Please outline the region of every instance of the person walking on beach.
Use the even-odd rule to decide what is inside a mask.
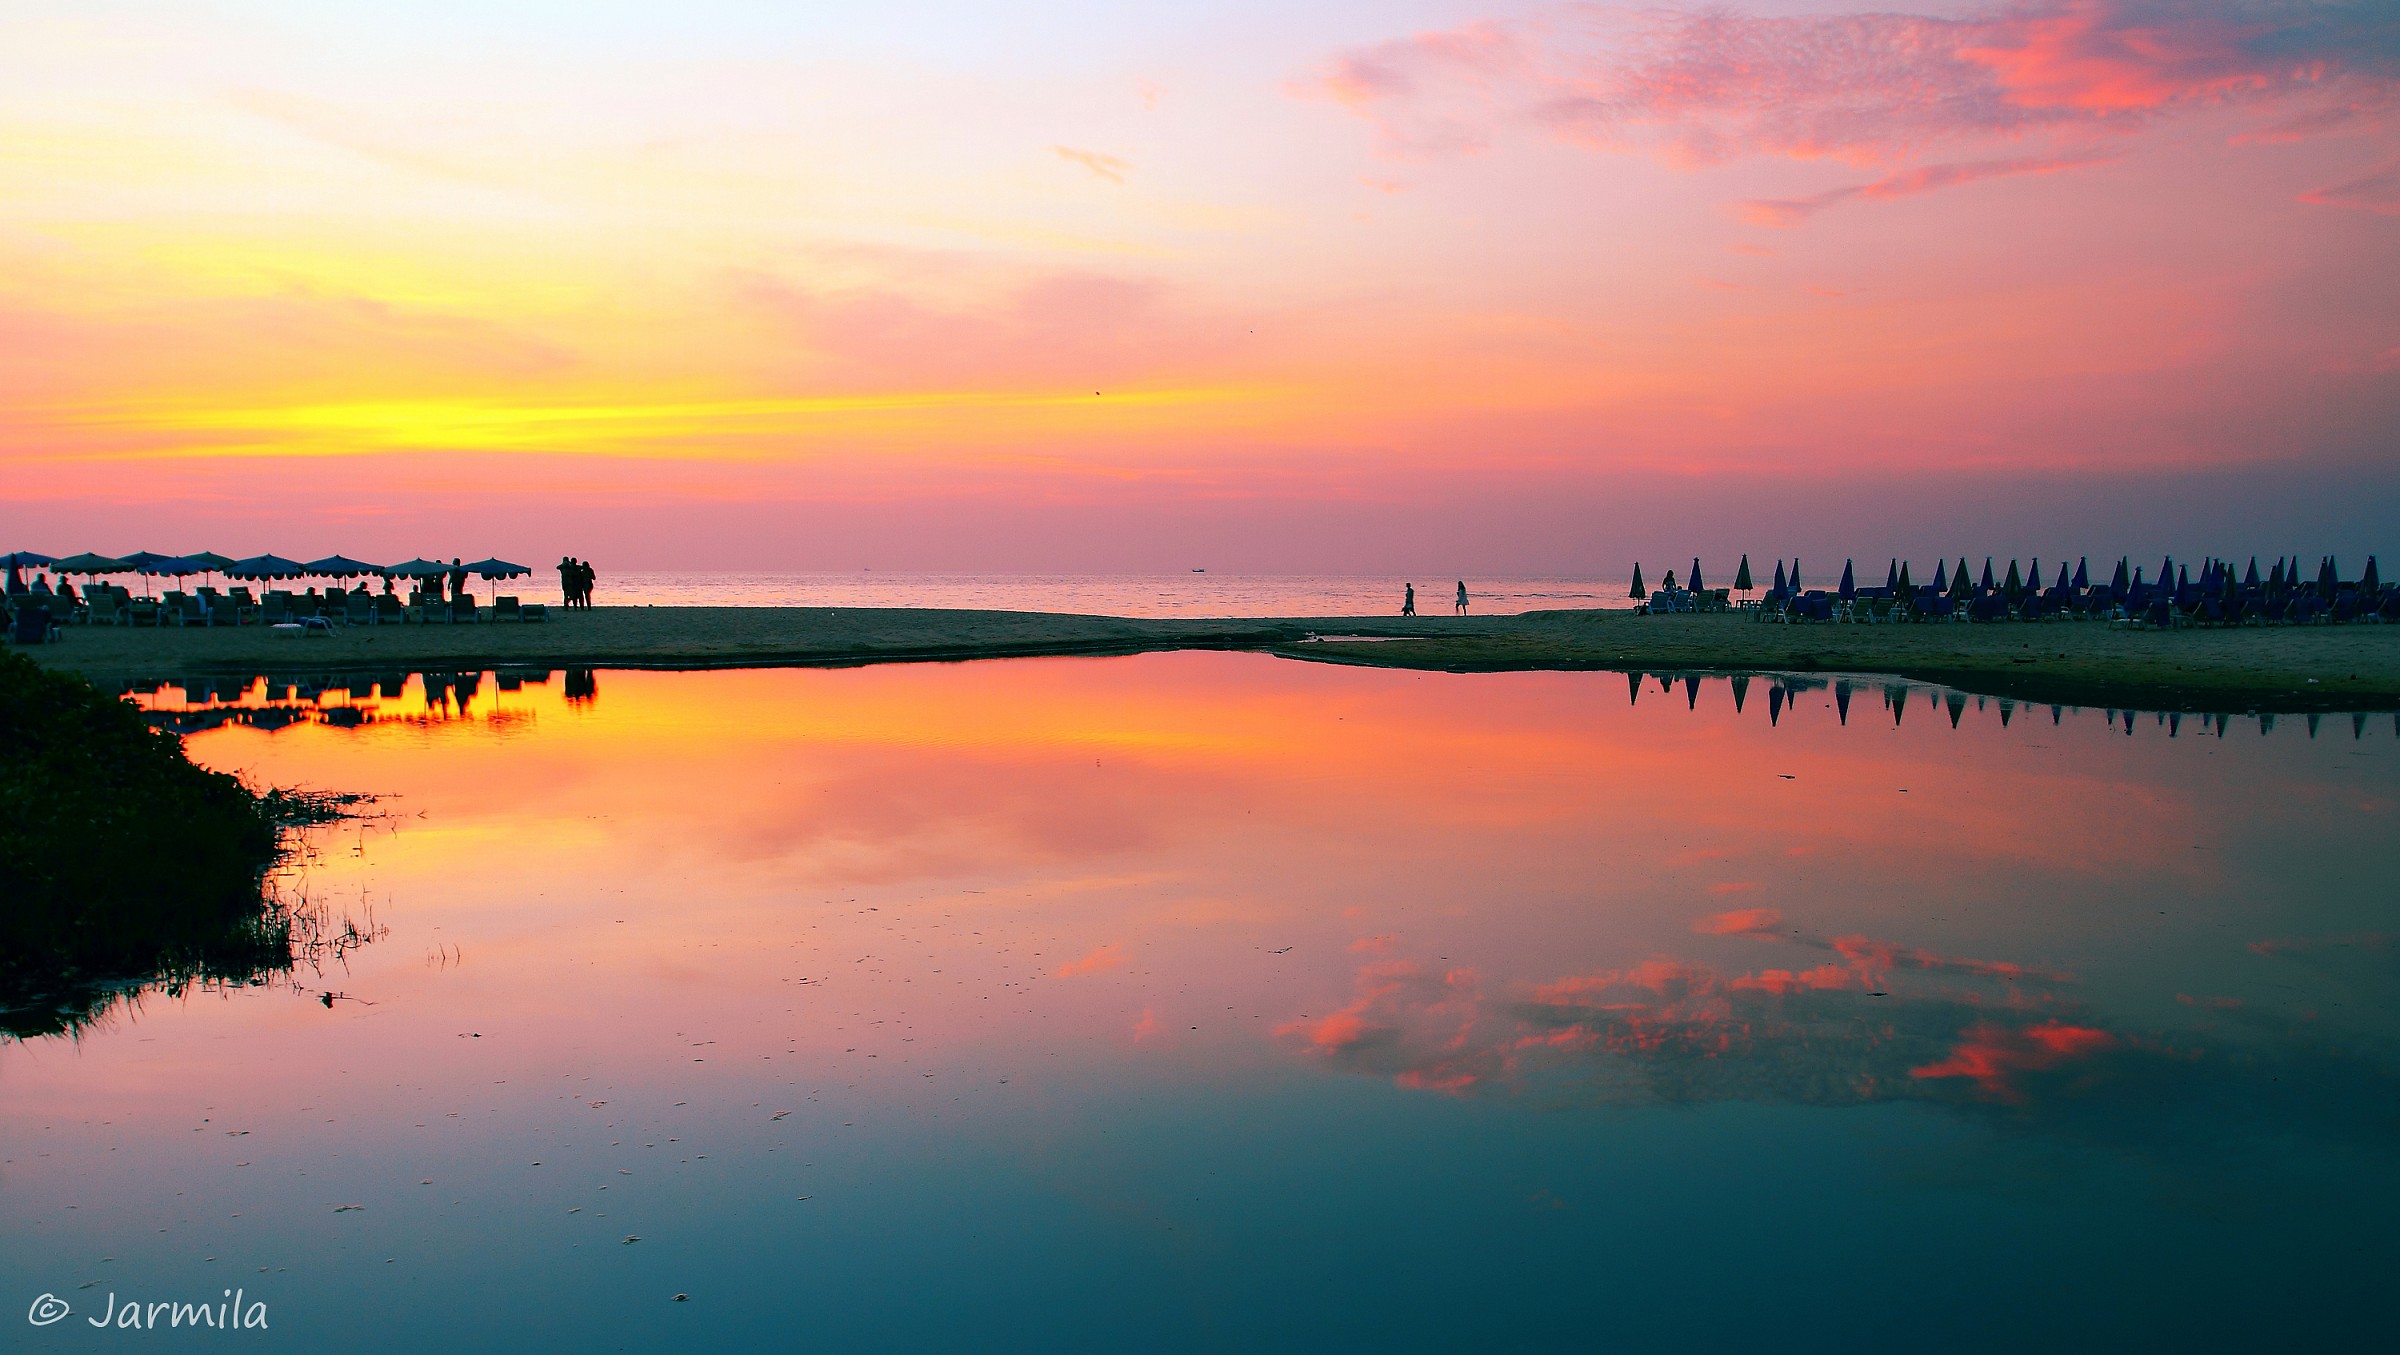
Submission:
[[[573,607],[575,600],[575,562],[573,557],[562,557],[557,567],[560,580],[562,607]]]
[[[1469,596],[1465,583],[1460,579],[1457,586],[1454,610],[1457,615],[1467,615],[1469,607]]]
[[[1400,614],[1405,617],[1412,617],[1417,615],[1414,587],[1412,581],[1405,586],[1403,607]]]
[[[580,604],[581,608],[588,609],[591,605],[591,597],[597,580],[596,569],[587,561],[581,561],[578,565]]]

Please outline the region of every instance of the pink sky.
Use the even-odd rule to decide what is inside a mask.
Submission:
[[[841,15],[743,3],[325,7],[247,0],[215,6],[20,7],[0,24],[0,549],[587,556],[609,567],[1618,572],[1640,557],[2383,551],[2400,502],[2400,18],[2387,3],[2077,0],[1868,13],[1789,3],[1692,10],[1564,5],[1046,6],[1038,15],[946,3]]]

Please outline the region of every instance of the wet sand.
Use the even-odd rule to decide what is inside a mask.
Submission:
[[[1203,648],[1257,649],[1295,659],[1442,671],[1569,669],[1887,674],[2033,701],[2162,709],[2279,711],[2400,709],[2400,627],[2371,625],[2152,632],[2073,622],[1880,626],[1760,624],[1743,616],[1649,616],[1586,610],[1489,617],[1156,620],[1016,612],[898,609],[600,607],[535,623],[355,627],[294,640],[257,627],[202,629],[73,628],[62,643],[29,650],[41,662],[106,682],[299,671],[326,673],[517,666],[647,668],[810,666]]]

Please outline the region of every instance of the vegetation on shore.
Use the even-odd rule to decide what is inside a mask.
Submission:
[[[21,655],[0,652],[0,900],[0,1031],[21,1036],[72,1027],[132,985],[247,979],[290,967],[294,913],[267,898],[265,883],[290,828],[339,816],[350,798],[286,792],[255,793],[235,777],[192,764],[177,737],[152,730],[135,708],[68,674],[46,671]]]

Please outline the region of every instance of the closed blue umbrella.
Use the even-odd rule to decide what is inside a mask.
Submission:
[[[1845,600],[1855,599],[1856,593],[1853,565],[1851,561],[1846,560],[1844,569],[1838,588],[1838,596]]]
[[[1773,589],[1777,594],[1785,593],[1787,586],[1786,577],[1783,567],[1782,562],[1778,559],[1774,576]]]
[[[1996,586],[1994,577],[1992,557],[1987,558],[1978,587],[1982,591],[1988,592],[1994,590]]]
[[[2376,558],[2370,555],[2362,575],[2361,584],[2361,591],[2371,596],[2381,591],[2381,583]]]
[[[2072,581],[2072,587],[2077,591],[2083,591],[2089,588],[2088,563],[2088,557],[2079,557]]]
[[[2111,592],[2121,597],[2130,589],[2130,581],[2128,569],[2128,559],[2121,557],[2112,577]]]
[[[1686,586],[1689,590],[1696,593],[1702,591],[1704,586],[1702,582],[1700,564],[1696,556]]]
[[[1887,576],[1886,589],[1896,593],[1899,587],[1899,563],[1895,556],[1887,569]]]

